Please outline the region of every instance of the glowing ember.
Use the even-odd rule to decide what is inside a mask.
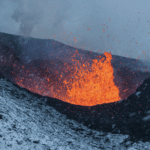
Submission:
[[[107,57],[105,61],[103,57],[102,59],[98,61],[97,59],[93,60],[91,70],[90,72],[84,64],[78,69],[76,66],[76,70],[74,74],[74,78],[68,80],[66,79],[65,78],[64,83],[67,87],[67,91],[66,94],[68,96],[62,100],[66,101],[66,98],[67,98],[67,102],[72,103],[78,105],[90,106],[104,103],[108,103],[120,100],[119,94],[119,90],[118,89],[115,85],[113,81],[114,76],[113,75],[113,68],[111,65],[111,63],[112,55],[106,52],[103,54]]]
[[[56,66],[56,63],[52,63],[46,64],[46,62],[45,61],[43,65],[41,64],[42,71],[34,68],[31,65],[29,70],[26,70],[24,66],[21,67],[22,73],[18,75],[15,81],[18,85],[28,89],[33,92],[46,96],[57,98],[66,102],[71,103],[77,105],[90,106],[104,103],[108,103],[120,100],[118,87],[114,84],[113,79],[114,79],[113,72],[113,68],[111,64],[112,55],[109,53],[105,52],[104,54],[106,58],[104,58],[104,57],[99,60],[96,59],[92,60],[92,64],[91,65],[88,61],[86,62],[81,64],[76,58],[72,59],[73,64],[69,65],[69,64],[65,62],[60,68],[53,65],[55,64]],[[49,66],[50,67],[46,67],[44,66]],[[51,68],[51,71],[48,70]]]

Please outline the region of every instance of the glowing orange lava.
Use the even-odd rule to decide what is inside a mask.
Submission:
[[[25,72],[23,77],[19,76],[15,80],[18,85],[28,89],[33,92],[40,94],[44,96],[48,96],[60,99],[61,100],[76,105],[91,106],[99,104],[106,103],[114,102],[120,100],[118,87],[114,84],[113,68],[111,64],[111,61],[112,57],[111,53],[106,52],[104,53],[105,57],[104,59],[104,57],[99,60],[96,59],[92,60],[92,64],[91,65],[87,62],[81,64],[78,60],[73,58],[72,61],[75,64],[70,66],[66,63],[64,63],[65,68],[63,68],[59,73],[59,70],[55,72],[54,76],[50,76],[46,75],[41,79],[38,75],[38,71],[36,70],[31,69],[26,71]],[[64,73],[67,69],[68,73]],[[34,72],[34,76],[32,72],[32,70]],[[21,68],[24,69],[24,66]],[[36,73],[36,78],[35,76]]]
[[[88,67],[83,64],[79,69],[76,66],[76,70],[74,74],[74,78],[73,78],[69,80],[65,79],[63,83],[67,86],[67,90],[66,94],[68,98],[67,99],[67,102],[72,103],[78,105],[90,106],[104,103],[108,103],[120,100],[119,93],[119,89],[115,85],[113,81],[114,76],[113,75],[113,68],[111,64],[111,61],[112,57],[110,53],[105,52],[104,54],[106,57],[106,60],[104,60],[105,58],[102,58],[102,59],[98,61],[97,59],[93,60],[92,66],[92,70],[90,71],[85,67]],[[65,102],[66,100],[65,98],[64,98],[63,99]]]

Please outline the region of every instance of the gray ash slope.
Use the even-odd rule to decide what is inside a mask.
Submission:
[[[121,148],[125,150],[125,146],[121,144],[128,136],[126,135],[120,135],[95,131],[88,128],[82,124],[70,119],[67,119],[67,116],[60,113],[52,107],[47,105],[45,101],[46,98],[30,92],[13,84],[4,78],[0,78],[0,150],[34,150],[91,150],[108,149],[112,149],[112,146],[116,150]],[[150,145],[148,142],[147,145]]]
[[[56,99],[45,97],[35,94],[12,83],[1,75],[0,80],[0,145],[2,150],[6,149],[21,149],[25,150],[30,149],[44,150],[63,149],[74,149],[83,150],[106,149],[110,150],[115,149],[115,150],[120,149],[124,150],[134,148],[137,150],[144,149],[150,149],[149,135],[150,123],[150,115],[149,117],[150,109],[149,105],[150,97],[150,78],[146,79],[143,83],[128,99],[120,101],[116,103],[106,104],[89,107],[77,106],[66,103]]]
[[[104,132],[105,127],[102,122],[98,124],[94,121],[95,119],[93,114],[97,113],[96,107],[100,106],[90,107],[92,109],[89,111],[84,107],[80,107],[65,103],[55,99],[40,96],[29,91],[25,89],[19,87],[15,85],[1,75],[0,80],[0,149],[5,150],[11,149],[21,150],[33,149],[38,150],[71,149],[86,150],[113,149],[117,150],[121,149],[124,150],[134,148],[138,150],[143,149],[150,149],[150,142],[143,142],[140,140],[135,142],[131,141],[131,140],[127,134],[121,134],[121,130],[119,134],[113,134],[108,130]],[[87,118],[89,118],[89,124],[95,123],[96,126],[102,127],[102,131],[95,130],[89,128],[84,125],[83,125]],[[142,117],[132,114],[134,117],[137,116],[137,118],[144,120],[145,124],[147,124],[149,118],[147,114]],[[115,127],[112,123],[111,118],[105,116],[100,120],[105,120],[109,124],[111,124],[114,129]],[[148,79],[142,86],[140,90],[141,90],[141,95],[143,91],[146,83],[148,88]],[[148,113],[148,108],[142,108]],[[145,93],[144,96],[149,98],[149,95]],[[119,121],[123,123],[123,118]],[[82,115],[86,113],[86,117]],[[74,111],[73,115],[70,113]],[[72,108],[72,110],[68,108]]]

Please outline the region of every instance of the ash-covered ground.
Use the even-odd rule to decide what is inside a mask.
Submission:
[[[94,110],[87,112],[85,107],[82,107],[79,112],[78,106],[74,106],[58,100],[37,95],[15,85],[1,75],[0,80],[0,150],[64,150],[102,150],[100,149],[109,150],[149,150],[150,148],[149,136],[150,122],[150,109],[149,105],[150,97],[150,78],[144,81],[144,82],[137,90],[137,91],[126,100],[117,103],[120,104],[115,106],[119,108],[121,104],[126,108],[131,105],[134,99],[134,106],[138,106],[132,108],[132,112],[122,110],[125,114],[121,113],[120,114],[118,109],[116,109],[117,114],[116,115],[117,118],[113,123],[105,111],[103,114],[104,116],[101,120],[101,116],[95,117],[103,122],[95,122],[93,113],[96,115],[97,111],[96,107],[100,106],[89,107]],[[81,116],[83,109],[86,115],[89,119],[89,124],[97,124],[94,130],[92,127],[85,123],[85,115]],[[124,128],[128,134],[126,134],[122,131],[122,127],[117,126],[117,121],[126,127]],[[69,114],[71,111],[68,106],[72,107],[77,115]],[[106,125],[106,120],[112,128],[108,129]],[[136,132],[131,134],[130,128],[130,124],[133,132]],[[116,130],[121,133],[112,133]],[[76,117],[82,118],[82,121]],[[122,115],[122,119],[119,119],[121,115]],[[141,129],[139,124],[141,123]],[[138,107],[140,109],[137,111]],[[146,104],[142,106],[142,104]],[[58,110],[58,106],[60,107]],[[102,105],[105,106],[106,104]]]

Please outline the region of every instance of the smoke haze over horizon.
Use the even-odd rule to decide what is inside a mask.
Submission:
[[[94,0],[96,1],[84,0],[80,1],[80,0],[75,1],[65,0],[54,0],[56,1],[48,0],[41,1],[39,0],[25,0],[27,1],[19,0],[0,0],[0,32],[32,37],[44,39],[53,39],[61,42],[65,44],[92,51],[102,53],[106,51],[111,53],[117,55],[149,61],[150,57],[150,6],[150,1],[146,0],[143,2],[140,0],[128,0],[124,1],[114,0],[115,1],[107,0]]]

